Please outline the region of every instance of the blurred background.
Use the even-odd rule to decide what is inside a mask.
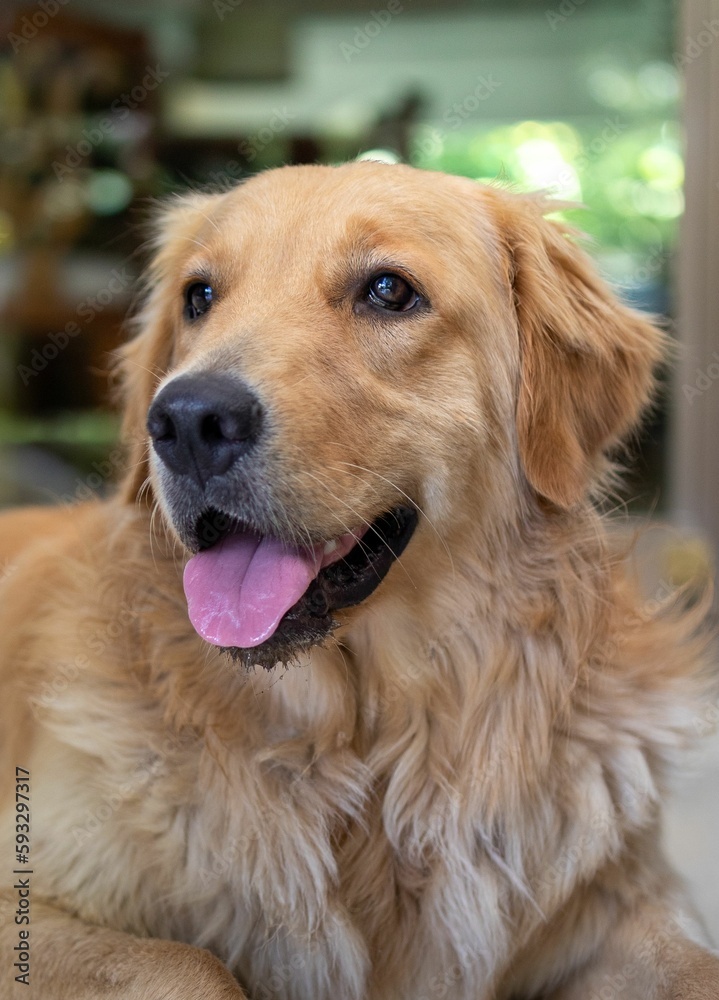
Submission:
[[[634,447],[634,470],[627,483],[627,508],[633,516],[659,518],[669,526],[650,533],[645,562],[649,600],[710,566],[719,541],[719,128],[719,8],[718,0],[376,0],[375,5],[349,0],[47,0],[18,4],[3,0],[0,26],[0,503],[71,502],[105,492],[122,465],[107,373],[111,353],[125,337],[123,326],[144,261],[142,224],[153,198],[188,187],[224,184],[283,163],[337,162],[369,154],[527,190],[543,189],[558,200],[582,202],[584,208],[563,213],[588,235],[588,248],[624,300],[659,315],[678,345],[678,358],[653,417]],[[718,809],[706,813],[719,799],[719,753],[710,752],[701,773],[684,783],[668,828],[673,853],[692,879],[719,941]],[[707,707],[707,728],[719,713],[717,705]]]

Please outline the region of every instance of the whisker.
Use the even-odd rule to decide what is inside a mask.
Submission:
[[[307,470],[303,470],[305,475],[309,476],[332,496],[336,500],[358,517],[369,529],[372,524],[363,517],[345,501],[344,501],[330,490],[326,483],[324,483],[316,476]],[[329,504],[325,503],[321,498],[318,498],[328,511],[330,511],[339,522],[341,526],[345,528],[346,533],[351,534],[355,537],[354,533],[348,525],[342,521]],[[358,544],[362,545],[362,539],[357,539]],[[363,551],[368,551],[363,546]]]
[[[155,537],[160,538],[156,528],[156,518],[160,512],[159,503],[155,498],[153,503],[150,518],[149,533],[150,549],[154,567],[157,571],[157,561],[154,546]]]
[[[203,212],[201,212],[202,215],[206,220],[218,233],[222,232],[218,225],[210,216]]]
[[[454,561],[452,554],[445,540],[433,522],[422,508],[404,491],[389,479],[373,470],[354,463],[340,461],[339,464],[345,466],[352,467],[376,476],[376,477],[389,485],[407,499],[412,506],[423,516],[442,545],[449,559],[453,577],[456,577],[456,573]]]
[[[343,693],[346,696],[348,689],[350,688],[351,678],[350,668],[345,653],[345,648],[333,632],[327,637],[336,648],[341,659],[344,670],[344,677],[345,685]]]
[[[154,377],[158,377],[161,379],[167,376],[168,372],[156,366],[154,372],[152,369],[148,368],[129,358],[123,359],[123,363],[130,363]]]
[[[144,498],[144,494],[148,494],[151,487],[151,477],[148,475],[143,482],[140,487],[137,494],[137,498],[138,502]],[[129,468],[136,468],[143,463],[141,461],[134,466]]]
[[[183,239],[194,244],[198,246],[202,249],[209,254],[211,250],[205,244],[193,237],[185,236]]]
[[[135,463],[128,464],[125,468],[126,471],[133,471],[143,465],[147,459],[146,455]],[[143,486],[149,483],[149,475],[143,484]]]
[[[371,523],[349,504],[331,491],[327,485],[307,470],[304,470],[304,473],[314,479],[321,486],[326,489],[331,496],[354,514],[371,530],[372,526]],[[415,583],[400,557],[396,555],[390,550],[396,561],[401,567],[413,587],[417,587]],[[367,553],[367,549],[362,539],[357,539],[357,543],[362,547],[363,552]],[[347,529],[350,534],[354,534],[351,530]],[[336,514],[334,516],[343,523]],[[329,505],[325,505],[330,509]]]
[[[296,388],[297,386],[301,384],[308,379],[312,377],[313,373],[311,372],[299,380],[290,387],[292,389]]]

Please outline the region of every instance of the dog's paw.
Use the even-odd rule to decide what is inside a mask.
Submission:
[[[132,980],[124,985],[122,992],[122,1000],[246,1000],[246,996],[240,986],[224,964],[208,951],[177,942],[151,939],[143,941],[136,957],[137,961]],[[115,993],[102,993],[103,998],[111,996],[114,1000]]]

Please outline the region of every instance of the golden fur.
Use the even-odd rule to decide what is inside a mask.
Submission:
[[[607,472],[606,452],[633,428],[650,397],[662,338],[646,319],[617,303],[573,240],[532,199],[407,167],[365,164],[271,170],[226,193],[179,198],[164,212],[138,333],[123,355],[129,471],[115,498],[66,511],[8,513],[0,530],[13,569],[5,577],[0,626],[4,807],[0,833],[3,878],[15,868],[12,791],[16,764],[31,771],[32,848],[31,986],[13,985],[16,892],[0,904],[3,995],[48,1000],[215,1000],[237,998],[372,1000],[708,1000],[719,995],[719,961],[702,947],[702,932],[658,847],[660,804],[668,770],[694,731],[710,682],[700,608],[647,613],[588,498]],[[189,623],[180,577],[188,555],[168,523],[161,468],[148,460],[145,415],[159,384],[187,370],[235,370],[270,401],[278,445],[271,459],[273,497],[314,539],[329,538],[382,512],[407,493],[423,512],[414,538],[380,587],[359,607],[342,612],[334,639],[287,669],[247,672],[197,636]],[[411,317],[376,318],[353,307],[352,274],[392,264],[418,281],[431,307]],[[199,330],[182,325],[182,289],[197,274],[211,274],[222,296]]]

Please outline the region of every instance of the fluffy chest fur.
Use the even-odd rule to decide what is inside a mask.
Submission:
[[[571,906],[577,887],[608,868],[626,845],[654,827],[661,762],[692,719],[667,690],[632,690],[633,705],[626,704],[626,682],[611,664],[627,654],[626,639],[604,650],[601,671],[568,669],[567,652],[546,622],[521,635],[475,606],[471,630],[465,627],[469,609],[450,627],[411,628],[417,609],[389,602],[379,615],[346,632],[345,645],[330,647],[281,674],[246,674],[221,655],[207,656],[179,613],[176,586],[139,588],[133,573],[134,596],[110,595],[127,623],[118,638],[99,608],[110,596],[98,586],[98,628],[88,614],[75,636],[66,636],[64,662],[53,662],[49,646],[34,661],[53,665],[35,689],[35,708],[46,734],[36,746],[36,848],[42,891],[88,919],[143,934],[171,937],[209,947],[223,958],[257,997],[270,987],[274,997],[404,997],[430,982],[453,998],[506,995],[508,967]],[[576,927],[576,956],[591,947],[593,931]],[[544,976],[552,975],[552,933],[543,946]],[[140,624],[147,613],[164,627],[144,634]],[[528,689],[534,696],[532,713],[525,711]],[[566,931],[562,931],[562,963],[566,964]]]

